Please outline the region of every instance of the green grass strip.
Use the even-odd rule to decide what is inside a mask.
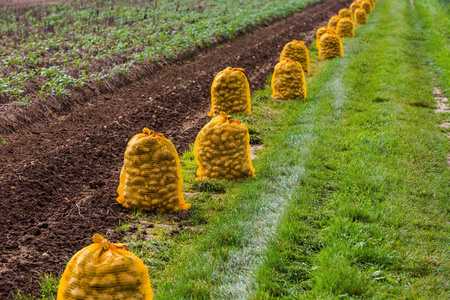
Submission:
[[[407,1],[381,1],[376,7],[367,24],[356,31],[357,38],[344,41],[346,57],[329,62],[325,70],[308,84],[309,101],[316,103],[316,118],[304,125],[318,139],[311,149],[311,160],[307,162],[305,176],[298,187],[297,197],[288,206],[277,230],[275,241],[271,243],[263,264],[258,271],[256,299],[271,298],[316,299],[350,298],[399,299],[445,299],[450,292],[449,238],[448,216],[450,193],[450,173],[445,161],[446,153],[450,151],[448,140],[438,129],[439,119],[431,108],[435,105],[432,94],[433,80],[432,68],[425,59],[427,47],[424,43],[427,32],[423,30],[418,14]],[[299,123],[311,119],[309,110],[297,116]]]
[[[265,140],[266,149],[262,150],[256,166],[257,177],[243,182],[231,183],[224,198],[228,205],[222,213],[218,213],[210,223],[204,236],[195,244],[184,250],[185,260],[169,272],[169,279],[158,292],[158,299],[177,299],[184,298],[207,299],[241,299],[251,297],[256,285],[254,271],[261,263],[261,259],[273,237],[279,219],[282,215],[286,205],[294,198],[297,184],[305,171],[298,162],[309,160],[309,146],[316,138],[309,133],[300,131],[300,125],[292,123],[289,139],[285,136],[290,120],[280,115],[281,108],[299,112],[302,108],[295,102],[277,103],[270,99],[270,90],[265,90],[254,95],[255,104],[253,109],[259,116],[247,117],[241,116],[240,119],[246,118],[250,128],[256,127]],[[278,121],[281,116],[284,120]]]
[[[433,71],[436,73],[437,85],[441,87],[445,94],[450,95],[450,9],[450,2],[445,0],[415,0],[415,11],[419,14],[420,18],[418,25],[420,25],[423,36],[421,37],[427,57],[427,63],[433,66]]]

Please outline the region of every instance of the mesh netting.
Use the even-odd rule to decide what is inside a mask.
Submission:
[[[357,9],[361,8],[361,4],[357,2],[355,2],[351,4],[350,8],[352,15],[354,21],[355,19],[355,24],[356,22],[355,17],[355,13]]]
[[[148,273],[145,266],[141,260],[132,253],[126,250],[124,245],[114,245],[96,233],[93,238],[94,244],[93,244],[82,249],[73,256],[66,267],[59,284],[57,296],[57,300],[71,300],[106,299],[129,300],[149,300],[153,299],[153,294]]]
[[[278,63],[275,67],[272,79],[271,84],[273,91],[272,97],[279,100],[296,99],[306,99],[306,84],[303,69],[300,63],[287,59],[284,60]]]
[[[342,18],[352,18],[352,13],[350,9],[344,8],[339,11],[339,16]]]
[[[347,37],[354,37],[354,24],[351,18],[344,18],[340,20],[337,26],[337,33],[340,38]]]
[[[320,48],[320,39],[324,34],[328,32],[336,34],[336,32],[334,28],[333,27],[325,26],[326,27],[321,27],[317,30],[316,35],[316,46],[318,50],[319,57],[321,57]]]
[[[221,111],[220,115],[214,118],[206,125],[202,129],[199,133],[195,141],[194,148],[194,156],[198,167],[196,175],[202,180],[219,179],[240,179],[255,176],[255,171],[252,164],[250,148],[250,138],[247,127],[242,123]]]
[[[331,28],[336,29],[338,23],[341,18],[341,17],[337,15],[335,16],[334,16],[329,19],[328,26],[333,27]]]
[[[320,45],[320,57],[323,58],[327,59],[331,58],[342,57],[344,56],[343,46],[341,41],[338,35],[333,33],[325,33],[321,38],[319,43]]]
[[[252,114],[251,109],[250,89],[248,81],[243,69],[237,68],[232,68],[228,67],[216,75],[213,81],[211,89],[211,110],[208,116],[213,116],[218,115],[221,110],[227,113],[237,113],[242,112],[248,114]]]
[[[365,10],[366,14],[370,13],[372,12],[372,8],[371,3],[367,1],[363,1],[362,5],[361,3],[361,8]]]
[[[365,10],[361,8],[362,9],[357,9],[355,13],[355,23],[358,24],[362,25],[367,23],[367,19],[366,12]]]
[[[310,64],[308,48],[306,46],[304,41],[300,41],[294,40],[291,42],[287,43],[284,47],[280,56],[280,61],[282,61],[287,58],[288,59],[299,62],[302,66],[303,70],[309,75],[310,75]]]
[[[153,210],[156,209],[163,213],[171,213],[189,209],[190,205],[185,203],[181,188],[182,184],[181,167],[180,161],[175,148],[171,141],[167,139],[162,135],[148,129],[144,128],[143,133],[135,135],[129,142],[126,149],[124,157],[124,163],[120,177],[120,182],[117,201],[125,207],[129,209]]]

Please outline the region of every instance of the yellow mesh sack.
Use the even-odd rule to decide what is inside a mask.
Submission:
[[[355,13],[355,23],[358,24],[362,25],[367,23],[367,19],[366,12],[365,10],[361,8],[362,9],[357,9]]]
[[[351,18],[342,18],[339,22],[337,26],[337,33],[340,38],[347,37],[354,37],[354,24]]]
[[[337,15],[335,16],[334,16],[329,19],[328,26],[332,27],[332,28],[336,29],[337,25],[337,24],[341,18],[341,17]]]
[[[350,9],[344,8],[339,11],[339,16],[342,18],[352,18],[352,13]]]
[[[320,39],[325,33],[329,32],[337,34],[334,28],[329,26],[324,26],[326,27],[321,27],[317,30],[316,35],[316,46],[318,50],[319,57],[321,57],[320,54],[320,42],[319,44]]]
[[[194,155],[198,168],[196,173],[199,178],[203,180],[218,179],[240,179],[255,176],[255,171],[252,164],[250,148],[250,138],[247,127],[242,123],[221,111],[220,115],[214,118],[202,128],[197,137],[194,144]]]
[[[373,0],[365,0],[369,2],[370,2],[372,10],[375,6],[375,1]]]
[[[128,143],[124,157],[124,164],[120,176],[120,184],[118,188],[118,192],[119,196],[116,200],[128,209],[154,210],[155,209],[163,213],[172,213],[181,210],[188,210],[191,204],[186,204],[181,190],[182,184],[181,166],[179,158],[175,148],[171,141],[167,139],[161,134],[156,133],[147,128],[143,128],[143,133],[135,135]]]
[[[207,115],[211,117],[218,115],[221,110],[227,113],[237,113],[242,112],[246,114],[252,114],[251,109],[250,87],[246,76],[243,69],[239,68],[233,68],[229,67],[217,74],[213,81],[211,89],[211,112]]]
[[[361,8],[365,10],[366,14],[370,13],[372,12],[372,8],[371,3],[367,1],[363,1],[362,5],[361,3]]]
[[[306,96],[306,84],[303,69],[300,63],[288,59],[283,60],[276,65],[272,78],[271,85],[273,92],[272,97],[279,100],[296,99],[301,99],[305,100]]]
[[[141,260],[132,253],[126,250],[124,245],[115,245],[109,242],[97,233],[93,238],[94,244],[86,247],[76,253],[71,259],[65,269],[58,287],[57,300],[78,300],[103,299],[138,300],[153,300],[153,294],[148,273],[145,266]]]
[[[319,56],[320,58],[320,48],[319,41],[321,36],[326,33],[326,27],[320,27],[316,32],[316,46],[318,50]]]
[[[326,26],[318,28],[318,30],[316,32],[316,39],[319,40],[321,36],[325,34],[327,31],[327,27],[329,26]]]
[[[350,8],[352,15],[354,21],[355,19],[355,13],[357,9],[361,8],[361,4],[357,2],[355,2],[351,4]]]
[[[326,33],[326,34],[322,36],[319,43],[320,45],[320,57],[326,59],[339,57],[343,57],[344,55],[343,46],[341,41],[338,35],[333,33]]]
[[[294,40],[291,42],[287,43],[284,47],[280,56],[280,61],[282,61],[287,58],[288,59],[299,62],[302,66],[303,70],[309,75],[310,75],[310,62],[308,49],[306,46],[304,41],[300,41]]]

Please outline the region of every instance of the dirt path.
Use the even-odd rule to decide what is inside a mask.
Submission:
[[[1,224],[0,263],[0,291],[3,299],[10,297],[10,291],[18,288],[27,293],[39,291],[39,271],[57,274],[63,271],[66,261],[79,249],[89,244],[93,233],[101,233],[113,241],[121,238],[113,230],[121,218],[126,218],[131,213],[114,202],[126,142],[145,126],[162,133],[173,141],[180,154],[185,150],[208,120],[205,116],[210,106],[210,85],[215,74],[227,66],[244,68],[249,80],[252,91],[262,87],[277,61],[283,45],[293,39],[311,41],[314,37],[315,30],[341,9],[349,5],[353,0],[328,0],[321,4],[312,5],[303,13],[295,15],[280,23],[260,30],[251,35],[206,51],[181,66],[172,67],[150,77],[126,86],[113,96],[105,95],[91,101],[86,107],[79,107],[70,114],[50,124],[39,125],[26,134],[11,136],[12,140],[0,148],[0,188],[3,198],[0,205]]]

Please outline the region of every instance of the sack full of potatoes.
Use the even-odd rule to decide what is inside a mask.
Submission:
[[[350,9],[344,8],[339,11],[339,16],[342,18],[352,18],[352,13]]]
[[[167,139],[162,135],[144,127],[143,133],[135,135],[128,143],[125,151],[124,160],[124,164],[120,176],[120,184],[118,188],[119,197],[115,199],[125,207],[132,210],[136,208],[142,210],[157,210],[163,213],[172,213],[181,210],[188,210],[191,204],[186,204],[181,190],[182,184],[181,166],[177,151],[171,141]]]
[[[364,9],[360,8],[361,9],[356,9],[355,14],[355,23],[360,25],[365,24],[367,23],[367,19],[366,12]]]
[[[342,43],[338,35],[334,33],[325,33],[321,38],[319,43],[320,45],[320,57],[326,59],[339,57],[343,57],[344,56],[343,47]]]
[[[88,300],[105,299],[138,300],[153,300],[153,294],[148,273],[145,266],[141,260],[132,253],[126,250],[124,245],[115,245],[109,242],[97,233],[93,238],[94,244],[93,244],[82,249],[73,256],[66,267],[59,284],[57,296],[57,300]]]
[[[347,37],[354,37],[354,24],[351,18],[343,18],[338,22],[337,29],[337,33],[340,38]]]
[[[300,41],[294,40],[291,42],[287,43],[284,47],[280,56],[280,61],[282,61],[287,58],[288,59],[299,62],[302,66],[303,69],[306,74],[310,75],[310,65],[309,52],[307,47],[306,46],[304,41]]]
[[[340,16],[336,15],[334,16],[329,19],[328,26],[333,27],[331,28],[336,29],[338,23],[341,18]]]
[[[319,57],[321,57],[320,54],[320,39],[325,33],[330,32],[336,34],[336,32],[334,28],[329,26],[325,26],[319,28],[316,33],[316,46],[318,50]]]
[[[361,5],[361,8],[365,10],[366,14],[367,14],[372,12],[372,6],[370,2],[368,1],[363,1]]]
[[[350,8],[352,15],[353,21],[354,19],[356,24],[355,16],[355,13],[357,9],[361,8],[361,4],[357,2],[355,2],[351,4]]]
[[[252,164],[250,148],[250,138],[247,127],[242,123],[221,111],[220,115],[214,118],[207,124],[202,129],[195,140],[194,149],[195,160],[198,167],[196,175],[202,180],[219,179],[240,179],[255,176],[255,171]]]
[[[250,87],[246,76],[243,69],[239,68],[233,68],[229,67],[217,74],[213,81],[211,89],[211,112],[207,115],[211,117],[218,115],[221,110],[229,114],[234,113],[239,113],[252,114],[251,109]]]
[[[304,74],[303,69],[300,63],[289,59],[285,59],[284,61],[279,62],[276,66],[272,77],[271,86],[273,90],[272,98],[279,100],[296,99],[301,99],[305,100],[306,96],[306,83]]]

